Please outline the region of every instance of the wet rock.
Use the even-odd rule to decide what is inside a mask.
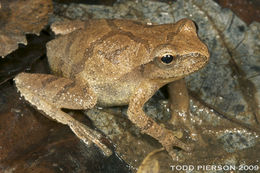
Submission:
[[[65,18],[86,20],[90,18],[124,18],[137,20],[148,23],[171,23],[183,18],[189,18],[195,21],[198,26],[198,33],[201,39],[207,44],[210,51],[211,57],[209,64],[203,69],[187,77],[186,79],[189,91],[193,96],[191,103],[191,113],[192,123],[198,130],[201,134],[203,139],[213,146],[206,149],[216,151],[209,154],[210,153],[201,150],[198,145],[198,152],[193,153],[193,158],[197,158],[203,163],[216,163],[212,161],[214,157],[220,157],[221,153],[228,159],[220,158],[217,163],[238,163],[239,159],[233,152],[246,148],[251,149],[257,145],[259,129],[259,122],[260,118],[259,111],[259,95],[260,87],[258,77],[259,79],[259,23],[255,22],[248,26],[229,9],[223,9],[216,3],[212,1],[189,0],[187,1],[177,1],[171,4],[161,2],[147,1],[122,1],[115,4],[111,7],[105,6],[89,6],[72,4],[68,5],[55,4],[55,9],[63,9],[57,10],[53,19],[58,20]],[[169,113],[166,109],[157,108],[159,100],[149,101],[145,110],[153,117],[158,120],[167,120]],[[94,117],[93,122],[113,140],[120,137],[114,134],[126,136],[126,132],[120,132],[119,127],[112,126],[113,128],[99,126]],[[129,163],[133,163],[134,155],[128,157],[120,146],[124,146],[136,148],[134,145],[126,146],[122,140],[116,140],[116,151]],[[140,141],[139,135],[132,135],[132,140]],[[207,161],[203,160],[204,156],[213,158]],[[220,151],[222,146],[227,151]],[[140,142],[132,142],[133,145]],[[231,154],[226,153],[228,150]]]

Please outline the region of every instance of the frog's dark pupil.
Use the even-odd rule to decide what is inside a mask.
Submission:
[[[163,62],[167,64],[171,63],[174,57],[171,55],[166,55],[162,57],[161,60]]]

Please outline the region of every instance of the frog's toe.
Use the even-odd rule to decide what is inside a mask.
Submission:
[[[194,148],[195,145],[193,143],[187,144],[183,142],[179,139],[176,136],[173,132],[167,130],[166,132],[165,130],[165,135],[159,140],[160,142],[169,154],[173,159],[174,160],[178,160],[178,158],[176,154],[176,152],[173,147],[177,147],[180,148],[186,152],[191,152]]]
[[[174,136],[178,138],[179,139],[183,137],[183,132],[179,130],[175,130],[177,131],[173,131]]]

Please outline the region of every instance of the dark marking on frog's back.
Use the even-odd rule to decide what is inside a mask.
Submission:
[[[102,55],[103,53],[104,55],[104,57],[113,64],[117,64],[119,63],[116,58],[116,57],[129,48],[128,44],[127,46],[125,46],[121,48],[114,50],[106,52],[104,52],[100,50]]]
[[[128,31],[123,31],[125,30],[120,29],[120,27],[115,24],[114,21],[115,20],[106,20],[106,21],[109,27],[118,32],[119,35],[124,35],[128,37],[132,40],[136,42],[137,43],[141,43],[146,48],[147,52],[150,52],[151,49],[149,45],[148,40],[146,40],[136,36],[132,33]],[[145,25],[141,25],[142,28]]]
[[[75,36],[75,35],[77,31],[76,31],[71,34],[65,35],[64,37],[68,37],[64,43],[64,41],[63,37],[59,37],[59,38],[53,40],[47,43],[47,51],[48,61],[51,68],[51,71],[56,75],[60,76],[64,76],[64,69],[68,70],[68,65],[64,68],[65,64],[70,64],[70,62],[73,62],[73,58],[70,53],[73,45],[77,40],[79,38]],[[57,54],[57,52],[61,51],[58,49],[62,49],[64,51],[60,54]],[[50,49],[54,49],[55,50],[50,50]]]
[[[106,40],[116,35],[121,35],[126,36],[132,40],[138,43],[141,43],[146,48],[147,52],[150,52],[151,50],[148,40],[143,39],[134,35],[134,34],[130,32],[124,31],[117,26],[113,21],[114,20],[105,20],[108,25],[111,29],[111,31],[104,35],[100,38],[90,44],[90,45],[86,50],[83,57],[82,58],[79,62],[73,64],[71,70],[70,74],[70,78],[76,78],[74,77],[85,69],[85,63],[87,59],[93,57],[94,48],[98,46],[97,45],[101,44]],[[108,60],[110,59],[109,57]]]
[[[85,66],[85,63],[87,58],[91,58],[93,55],[94,48],[98,45],[104,42],[104,40],[105,40],[117,34],[115,31],[111,31],[109,32],[100,38],[96,40],[97,41],[91,43],[90,45],[85,51],[84,55],[80,61],[72,65],[72,68],[70,74],[70,78],[75,78],[75,74],[76,75],[84,70]]]
[[[77,38],[75,37],[71,37],[71,34],[70,37],[69,41],[66,45],[65,51],[65,55],[69,56],[70,54],[71,47],[73,43],[74,43]],[[60,58],[59,66],[61,70],[63,66],[65,62],[64,63],[64,58]],[[74,57],[69,57],[72,58]]]

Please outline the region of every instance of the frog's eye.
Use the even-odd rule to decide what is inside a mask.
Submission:
[[[169,64],[173,61],[174,57],[173,55],[167,54],[161,57],[161,61],[166,64]]]

